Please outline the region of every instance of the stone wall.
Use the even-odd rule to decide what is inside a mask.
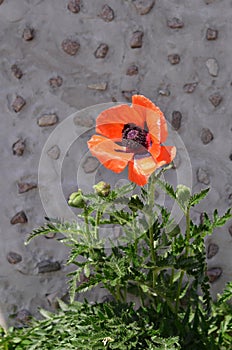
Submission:
[[[55,298],[64,296],[66,292],[65,276],[68,270],[64,264],[68,251],[51,236],[35,239],[28,247],[23,244],[29,233],[44,222],[44,215],[71,218],[73,214],[67,207],[66,201],[68,196],[78,185],[85,188],[91,187],[92,181],[104,177],[112,181],[112,176],[102,170],[88,152],[86,142],[94,128],[94,120],[98,112],[113,102],[130,103],[132,93],[140,93],[153,100],[166,115],[170,129],[180,144],[175,169],[171,171],[170,179],[181,178],[192,183],[193,192],[210,186],[211,190],[207,198],[195,209],[194,219],[199,221],[201,212],[205,210],[211,215],[216,206],[221,214],[232,205],[232,171],[231,62],[232,1],[223,0],[87,0],[0,0],[0,77],[1,81],[0,98],[1,127],[0,150],[1,163],[0,258],[0,301],[2,323],[13,313],[18,323],[24,322],[30,313],[37,316],[37,307],[55,308]],[[223,229],[217,230],[207,241],[208,271],[214,296],[223,288],[225,282],[231,279],[232,267],[231,243],[232,227],[230,222]],[[118,182],[126,174],[113,178]],[[185,163],[185,155],[191,161]]]

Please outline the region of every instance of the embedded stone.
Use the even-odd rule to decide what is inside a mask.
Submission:
[[[232,224],[228,229],[230,235],[232,236]]]
[[[74,117],[73,121],[75,125],[79,126],[88,127],[88,128],[93,127],[94,123],[94,121],[92,117],[88,115],[86,115],[83,119],[83,116],[79,115],[78,115]]]
[[[179,29],[184,27],[184,23],[183,22],[180,18],[174,17],[169,19],[168,19],[167,23],[168,27],[170,27],[172,29]]]
[[[99,164],[98,160],[95,158],[90,156],[90,157],[87,158],[85,164],[84,163],[83,168],[85,172],[86,173],[91,173],[93,172],[98,168]]]
[[[212,243],[210,244],[209,245],[207,251],[207,258],[210,259],[215,256],[218,252],[219,250],[219,246],[217,244],[213,243]]]
[[[159,89],[158,94],[159,92],[159,95],[168,97],[169,95],[170,97],[170,91],[168,87],[164,87],[164,88]]]
[[[130,101],[131,103],[132,97],[132,96],[138,94],[138,91],[134,90],[124,90],[123,89],[122,94],[126,100]]]
[[[122,235],[122,228],[119,226],[115,225],[115,227],[114,225],[112,229],[113,233],[113,238],[115,239],[119,239]]]
[[[28,324],[30,321],[32,317],[31,313],[26,309],[23,309],[19,311],[18,312],[16,316],[16,321],[17,321],[23,324]]]
[[[180,56],[177,54],[172,54],[168,55],[168,61],[173,65],[179,64],[180,60]]]
[[[13,155],[22,156],[24,152],[25,148],[25,143],[22,139],[18,139],[12,146]]]
[[[13,110],[17,113],[26,105],[26,102],[23,97],[22,97],[18,95],[13,102],[12,105]]]
[[[16,264],[22,261],[22,256],[19,254],[15,252],[9,252],[7,255],[7,261],[11,264]]]
[[[133,76],[133,75],[137,75],[139,70],[138,67],[139,66],[137,66],[133,64],[131,65],[127,68],[126,75]]]
[[[106,5],[103,6],[101,11],[100,16],[105,22],[109,22],[113,20],[114,18],[114,12],[112,8],[106,4]]]
[[[19,211],[21,212],[16,213],[12,218],[10,222],[13,225],[20,223],[23,224],[23,223],[27,223],[28,220],[26,215],[24,211]]]
[[[90,84],[89,83],[88,88],[94,90],[105,91],[107,88],[107,82],[99,82],[101,83]]]
[[[218,37],[218,30],[210,28],[208,28],[206,34],[206,39],[209,40],[216,40]]]
[[[109,294],[107,294],[102,297],[102,301],[100,302],[104,303],[115,302],[115,298],[111,295]],[[106,345],[108,341],[108,340],[106,337],[103,341],[103,345],[106,346]],[[111,340],[111,338],[108,339]]]
[[[107,55],[109,48],[107,44],[101,43],[96,50],[94,54],[96,58],[105,58],[106,54]]]
[[[193,93],[196,88],[198,84],[198,82],[194,82],[192,83],[188,83],[183,86],[184,92],[187,93]]]
[[[141,48],[143,43],[143,37],[144,33],[141,31],[135,31],[132,35],[130,42],[130,47],[133,48]]]
[[[56,292],[48,294],[45,295],[47,299],[50,306],[54,309],[58,309],[59,307],[58,299],[60,299],[59,291],[56,291]]]
[[[222,273],[222,269],[218,267],[213,268],[207,270],[207,275],[209,279],[209,282],[212,283],[216,281],[221,275]]]
[[[140,15],[144,15],[150,12],[153,7],[155,4],[155,0],[132,0],[132,2],[134,5],[137,11]]]
[[[68,3],[67,7],[69,11],[71,11],[73,13],[78,13],[80,10],[80,5],[81,1],[79,0],[70,0]]]
[[[25,41],[30,41],[34,39],[34,33],[35,33],[34,29],[30,27],[26,27],[23,31],[23,35],[22,36]]]
[[[40,262],[39,262],[37,266],[39,274],[40,273],[45,273],[57,271],[61,269],[61,266],[59,262],[57,261],[44,260]]]
[[[15,64],[11,66],[11,71],[14,77],[18,79],[22,79],[21,78],[23,75],[23,73],[21,69]]]
[[[4,1],[5,0],[0,0],[0,6]]]
[[[209,177],[207,173],[204,169],[200,168],[197,171],[197,178],[198,182],[202,183],[206,185],[207,185],[211,182],[210,181]]]
[[[48,81],[51,88],[57,88],[61,86],[63,82],[63,81],[62,77],[58,76],[54,77],[53,77],[48,80],[50,81]]]
[[[200,223],[200,225],[204,225],[205,217],[205,213],[200,213],[199,219]]]
[[[16,185],[18,185],[18,192],[19,194],[27,192],[33,189],[37,188],[37,184],[35,183],[20,182]]]
[[[211,131],[207,128],[203,128],[201,132],[201,142],[202,140],[203,144],[207,144],[212,141],[214,137]]]
[[[51,239],[55,238],[56,234],[56,232],[50,232],[45,235],[43,236],[47,239]]]
[[[58,118],[56,114],[55,113],[53,114],[46,114],[42,116],[37,120],[37,124],[41,127],[51,126],[57,123],[58,122]]]
[[[76,40],[67,39],[63,40],[63,41],[61,45],[64,52],[71,56],[75,56],[77,53],[80,47],[80,43]]]
[[[217,77],[218,75],[219,70],[219,66],[217,60],[213,58],[209,58],[206,62],[206,66],[210,75],[214,77]]]
[[[229,156],[229,158],[232,162],[232,152]]]
[[[209,100],[212,104],[215,108],[216,107],[222,102],[223,98],[219,93],[215,93],[209,96]]]
[[[179,111],[173,111],[172,113],[172,117],[171,124],[174,130],[175,129],[176,131],[180,129],[181,125],[182,115]]]
[[[48,156],[53,159],[56,160],[59,158],[60,154],[60,148],[56,145],[52,146],[47,152]]]
[[[227,201],[229,206],[232,206],[232,191],[228,196]]]

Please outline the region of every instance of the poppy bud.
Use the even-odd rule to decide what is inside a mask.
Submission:
[[[78,192],[73,192],[70,196],[68,202],[69,205],[73,207],[79,208],[83,208],[85,204],[85,203],[82,192],[81,190],[76,191]]]
[[[94,189],[96,194],[103,197],[107,197],[109,195],[110,191],[110,184],[107,183],[103,181],[100,181],[99,183],[93,186]]]

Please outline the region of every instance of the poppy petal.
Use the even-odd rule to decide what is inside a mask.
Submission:
[[[156,114],[153,110],[147,110],[146,115],[146,121],[150,136],[153,143],[158,144],[156,143],[161,143],[161,123],[160,116]]]
[[[171,163],[174,158],[175,158],[176,152],[176,147],[172,146],[161,146],[160,150],[160,154],[159,155],[156,159],[157,163],[158,161],[159,166],[163,166],[162,165]]]
[[[140,186],[141,186],[145,185],[148,181],[150,175],[155,171],[158,166],[154,160],[151,156],[147,156],[149,157],[137,158],[135,156],[134,160],[129,162],[128,171],[128,176],[130,181],[134,182]]]
[[[122,136],[122,132],[124,125],[129,123],[133,123],[142,128],[144,128],[145,120],[145,116],[140,114],[133,108],[125,104],[126,105],[121,105],[110,108],[100,113],[96,120],[96,132],[101,134],[106,137],[116,140],[121,140]]]
[[[160,154],[162,145],[161,147],[160,143],[156,143],[152,142],[152,144],[148,150],[151,155],[153,156],[154,160],[156,160],[156,159]]]
[[[118,145],[111,140],[99,135],[94,135],[88,142],[88,146],[91,153],[94,156],[107,168],[117,173],[119,173],[123,171],[127,165],[129,161],[133,158],[133,153],[129,153],[125,152],[125,147]]]
[[[166,121],[164,115],[161,111],[154,103],[144,96],[142,95],[133,95],[132,98],[132,105],[136,110],[137,106],[145,107],[139,109],[140,113],[141,114],[145,115],[146,120],[149,132],[149,133],[161,143],[165,142],[166,139],[168,134]],[[152,109],[153,113],[150,112]]]

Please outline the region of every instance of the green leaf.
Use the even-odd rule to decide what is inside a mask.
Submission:
[[[87,278],[89,278],[90,274],[90,269],[89,265],[86,264],[84,267],[84,273]]]
[[[61,310],[66,311],[69,309],[69,306],[60,299],[58,297],[57,300],[59,306]]]
[[[218,298],[218,303],[220,304],[224,302],[228,301],[232,299],[232,282],[228,282],[225,288],[223,293]]]
[[[47,319],[51,319],[53,317],[53,313],[46,310],[42,308],[39,308],[39,310],[40,314],[46,318]]]
[[[34,229],[28,238],[26,239],[25,244],[26,245],[28,245],[32,239],[33,239],[38,236],[43,235],[50,233],[58,233],[59,231],[56,226],[50,223],[48,224],[45,225],[47,226],[41,226],[40,228]]]
[[[156,182],[158,186],[162,189],[172,198],[176,200],[176,195],[175,191],[171,185],[170,184],[163,181],[157,178],[156,177]]]
[[[218,227],[224,226],[226,222],[232,218],[232,216],[231,209],[228,209],[226,213],[223,216],[219,217],[217,210],[215,210],[213,216],[214,220],[213,224],[213,228]]]
[[[190,207],[192,207],[199,203],[202,199],[203,200],[208,193],[210,189],[208,188],[203,190],[199,193],[195,194],[194,195],[190,197],[189,204]]]

